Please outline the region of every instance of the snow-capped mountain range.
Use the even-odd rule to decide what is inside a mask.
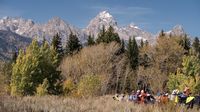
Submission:
[[[54,17],[44,24],[35,23],[33,20],[29,19],[25,19],[17,17],[4,17],[0,19],[0,30],[2,31],[6,31],[3,36],[6,36],[5,33],[9,33],[9,35],[16,35],[11,37],[16,37],[20,38],[20,36],[23,38],[33,39],[34,38],[41,42],[43,39],[43,37],[45,37],[47,41],[51,41],[53,37],[56,33],[59,33],[62,39],[63,44],[65,44],[66,40],[67,40],[70,33],[72,32],[77,35],[82,43],[86,43],[88,35],[94,35],[96,39],[96,37],[104,25],[106,30],[109,26],[112,26],[119,35],[119,36],[125,40],[128,40],[130,36],[131,37],[135,36],[137,41],[142,40],[146,40],[150,42],[151,43],[155,42],[156,36],[158,34],[153,34],[149,32],[143,30],[134,24],[130,24],[126,26],[120,27],[122,26],[118,26],[117,22],[111,14],[107,11],[102,11],[95,17],[91,20],[86,28],[82,29],[79,28],[72,25],[58,17]],[[171,31],[165,32],[166,34],[175,35],[181,35],[185,34],[184,30],[183,30],[182,26],[178,25],[179,26],[175,26]],[[0,48],[2,48],[2,44],[0,44]],[[1,34],[0,32],[0,36],[2,36]],[[10,37],[5,37],[8,38]],[[4,39],[6,38],[1,38]],[[9,47],[12,48],[14,47]]]
[[[37,41],[42,41],[44,36],[47,39],[45,40],[51,41],[52,37],[57,33],[59,33],[63,40],[63,42],[66,42],[66,40],[71,31],[72,32],[77,35],[80,39],[82,41],[84,41],[86,36],[80,29],[70,24],[69,24],[63,20],[58,17],[55,17],[51,19],[46,23],[44,24],[40,24],[36,23],[33,21],[29,19],[28,20],[21,18],[15,18],[5,17],[1,19],[0,20],[0,30],[2,30],[11,31],[20,35],[23,36],[30,38],[36,38],[39,40]]]

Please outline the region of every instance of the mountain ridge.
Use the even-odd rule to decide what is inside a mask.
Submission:
[[[26,19],[19,17],[4,17],[0,19],[0,34],[2,41],[3,42],[7,43],[8,39],[11,39],[15,42],[10,42],[13,44],[12,47],[7,46],[7,47],[1,45],[5,45],[2,42],[0,45],[0,49],[7,49],[11,51],[13,51],[16,46],[21,47],[17,44],[23,43],[27,43],[24,45],[28,45],[32,39],[36,38],[39,42],[42,42],[44,36],[48,42],[52,42],[51,41],[53,37],[57,32],[61,36],[63,47],[66,43],[68,39],[69,34],[72,32],[77,35],[80,41],[84,44],[88,41],[87,40],[88,35],[94,35],[96,39],[98,34],[101,30],[104,25],[106,30],[110,26],[112,26],[117,33],[119,34],[120,38],[126,40],[124,41],[128,41],[129,37],[133,37],[134,36],[138,43],[141,40],[146,41],[146,39],[149,43],[154,44],[157,37],[159,33],[157,34],[153,34],[142,29],[135,25],[136,24],[131,23],[125,26],[119,26],[117,22],[113,16],[107,11],[103,11],[98,14],[92,19],[90,21],[86,28],[82,29],[75,26],[67,22],[59,17],[54,17],[49,20],[45,23],[42,24],[34,22],[32,19]],[[182,26],[181,25],[177,25],[172,28],[172,30],[165,32],[164,33],[168,35],[173,35],[177,36],[184,35],[186,34]],[[16,40],[12,38],[15,36]],[[5,51],[2,53],[6,54]]]
[[[30,19],[26,19],[19,17],[3,17],[0,21],[0,30],[12,31],[13,32],[26,37],[30,38],[34,38],[38,35],[38,41],[42,41],[43,40],[43,36],[50,42],[52,38],[56,33],[60,33],[60,34],[64,44],[68,38],[68,35],[72,32],[78,36],[82,43],[86,42],[88,34],[89,35],[94,35],[96,39],[98,33],[99,33],[104,25],[107,30],[109,26],[112,26],[119,35],[119,36],[125,40],[128,40],[131,36],[139,37],[144,40],[149,40],[147,41],[153,42],[155,39],[157,34],[153,34],[140,28],[131,22],[129,25],[123,26],[118,26],[118,24],[114,17],[107,11],[103,11],[98,14],[92,19],[91,19],[89,23],[86,27],[82,29],[75,26],[65,21],[59,17],[54,17],[49,20],[45,23],[41,24],[37,23]],[[173,32],[167,31],[174,35],[178,34],[179,35],[185,34],[185,33],[182,26],[178,25],[176,25],[171,31]],[[179,30],[174,30],[177,29]]]

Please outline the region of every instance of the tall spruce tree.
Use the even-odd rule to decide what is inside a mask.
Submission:
[[[200,43],[198,37],[195,37],[194,41],[192,45],[196,55],[200,55]]]
[[[143,48],[144,44],[144,42],[142,38],[140,42],[140,47]]]
[[[147,39],[144,44],[146,48],[149,44],[148,40]]]
[[[13,55],[12,56],[11,63],[15,63],[18,55],[18,51],[14,51]]]
[[[127,54],[130,64],[131,68],[134,70],[136,70],[138,66],[139,62],[138,60],[139,58],[139,51],[137,43],[134,37],[133,39],[129,38],[129,39],[127,49]]]
[[[104,38],[105,42],[105,43],[109,43],[113,41],[120,43],[121,41],[119,36],[118,33],[116,33],[115,34],[114,29],[111,25],[106,32],[105,35],[105,40]]]
[[[105,27],[104,24],[101,31],[100,31],[96,40],[96,43],[99,43],[104,42],[106,30],[105,31]]]
[[[87,45],[90,46],[95,44],[94,37],[94,36],[89,35],[87,41]]]
[[[62,78],[61,75],[61,71],[57,70],[57,66],[58,67],[60,62],[59,55],[53,47],[54,46],[49,46],[47,40],[44,45],[40,47],[40,55],[41,53],[40,64],[41,74],[43,74],[43,82],[45,78],[46,79],[47,79],[49,83],[48,87],[47,89],[49,94],[53,94],[56,95],[61,93],[62,91],[61,86],[61,82]]]
[[[182,39],[181,39],[179,44],[186,50],[186,53],[189,53],[190,47],[191,45],[190,40],[187,36],[186,33]]]
[[[53,47],[56,51],[58,53],[59,63],[61,61],[64,54],[63,48],[62,45],[61,38],[58,33],[54,36],[53,35],[52,43],[51,41],[51,46],[53,46]],[[45,41],[45,40],[44,39],[44,41]]]
[[[125,43],[124,39],[121,39],[121,53],[124,53],[125,51]]]
[[[162,29],[160,33],[159,32],[159,37],[164,37],[165,35],[165,33],[163,29]]]
[[[82,47],[82,46],[77,36],[71,32],[69,36],[69,38],[66,45],[66,53],[67,55],[72,54],[75,52],[78,52]]]
[[[43,35],[42,45],[44,45],[46,41],[45,35],[44,37]]]
[[[119,43],[121,42],[120,38],[117,32],[116,34],[114,31],[114,29],[111,25],[108,29],[108,30],[105,31],[105,27],[103,27],[103,28],[99,34],[98,33],[97,43],[101,43],[101,42],[105,43],[109,43],[113,41],[115,41]]]

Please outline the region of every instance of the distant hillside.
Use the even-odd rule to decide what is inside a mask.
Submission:
[[[31,43],[32,39],[24,37],[10,31],[0,30],[0,59],[3,60],[7,60],[11,59],[12,56],[14,52],[15,52],[20,49],[24,48]]]

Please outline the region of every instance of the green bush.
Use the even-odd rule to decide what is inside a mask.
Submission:
[[[186,76],[178,71],[177,72],[176,76],[174,73],[170,74],[168,78],[170,80],[167,82],[167,86],[170,91],[173,91],[175,89],[179,89],[179,90],[183,88],[180,88],[180,85],[185,82],[183,81],[187,79],[187,77]]]
[[[83,76],[83,77],[80,81],[78,85],[78,90],[77,88],[78,92],[78,96],[79,95],[83,97],[86,97],[95,96],[99,95],[100,91],[99,93],[101,86],[101,82],[100,78],[96,75],[85,75],[87,76]]]
[[[200,89],[200,85],[199,80],[200,82],[200,76],[195,75],[197,76],[194,77],[190,76],[183,75],[185,74],[179,72],[178,70],[176,74],[173,74],[169,75],[169,80],[167,84],[168,89],[171,91],[175,90],[173,89],[178,89],[182,91],[184,90],[185,86],[188,86],[191,90],[191,92],[195,94],[196,92],[197,94]]]
[[[172,91],[174,89],[180,89],[181,91],[186,87],[184,86],[188,86],[191,90],[193,94],[198,93],[198,92],[200,89],[200,78],[199,74],[200,70],[199,63],[200,65],[200,61],[197,57],[193,56],[184,56],[183,58],[182,67],[181,69],[177,69],[177,71],[175,75],[174,73],[170,75],[169,76],[168,78],[169,80],[167,84],[167,85],[170,91]]]

